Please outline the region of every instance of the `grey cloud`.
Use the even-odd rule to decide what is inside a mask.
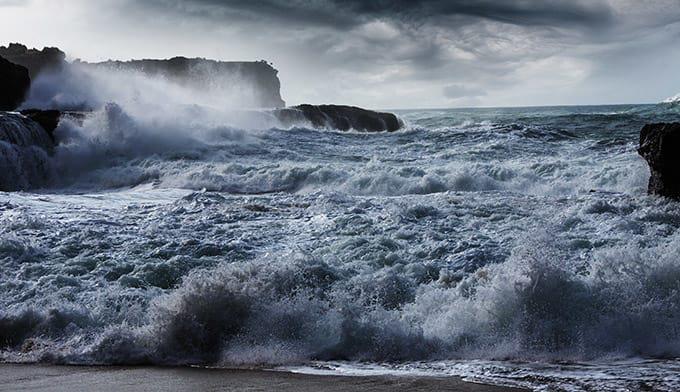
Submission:
[[[25,5],[30,1],[28,0],[0,0],[0,7],[7,6],[20,6]]]
[[[680,30],[680,3],[676,0],[430,0],[368,0],[144,0],[103,0],[99,2],[74,0],[89,8],[92,15],[112,14],[99,20],[93,28],[109,25],[112,32],[136,31],[133,44],[138,46],[138,53],[145,53],[150,47],[155,56],[188,54],[226,59],[268,59],[279,68],[287,100],[291,103],[322,100],[387,108],[421,106],[433,106],[477,100],[483,105],[582,102],[583,96],[594,102],[620,101],[612,76],[639,75],[639,83],[631,82],[629,102],[634,100],[633,89],[663,84],[649,81],[660,74],[664,61],[642,61],[646,59],[675,59],[677,50],[664,37],[677,38]],[[669,95],[656,87],[646,95]],[[148,43],[136,38],[148,32],[151,38]],[[156,36],[165,38],[164,47],[158,46]]]
[[[481,89],[457,84],[444,87],[443,92],[444,96],[451,99],[469,98],[473,98],[482,97],[486,95],[485,91]]]
[[[456,17],[473,17],[492,20],[515,25],[534,26],[574,26],[597,27],[607,24],[612,20],[612,10],[605,0],[547,0],[543,1],[525,0],[507,0],[503,1],[487,0],[323,0],[312,1],[292,0],[152,0],[151,3],[214,16],[239,14],[288,21],[300,22],[312,25],[323,25],[336,28],[348,28],[372,19],[378,18],[408,23],[419,24],[431,18],[450,18],[449,23],[467,23],[464,19],[455,20]]]

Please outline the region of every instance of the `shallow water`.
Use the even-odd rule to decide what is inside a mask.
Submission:
[[[277,129],[265,112],[244,116],[198,112],[189,106],[158,118],[135,108],[110,105],[79,123],[64,121],[56,133],[61,143],[32,192],[0,193],[0,357],[3,361],[93,364],[194,364],[224,366],[258,365],[306,371],[447,374],[501,384],[568,390],[675,389],[680,386],[675,358],[680,356],[680,235],[680,213],[676,203],[645,195],[648,169],[636,152],[640,127],[648,122],[677,120],[678,108],[670,105],[406,111],[399,112],[408,129],[390,134],[343,133],[305,128]],[[32,171],[22,184],[32,183]]]

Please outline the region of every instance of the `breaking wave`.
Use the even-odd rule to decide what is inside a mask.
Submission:
[[[663,103],[671,104],[680,103],[680,94],[679,94],[672,97],[670,97],[664,100]]]
[[[572,194],[592,191],[639,192],[644,189],[648,173],[644,162],[635,155],[635,143],[626,138],[603,141],[570,131],[545,129],[533,126],[488,124],[431,130],[414,129],[394,134],[329,133],[305,128],[277,129],[275,119],[260,112],[234,114],[206,112],[198,108],[177,108],[174,112],[146,114],[128,110],[117,104],[108,104],[82,120],[64,119],[54,133],[58,143],[51,158],[40,158],[56,169],[49,181],[52,187],[81,190],[111,189],[150,184],[158,187],[221,191],[235,194],[306,193],[322,190],[340,190],[349,194],[390,196],[447,192],[508,191],[532,194]],[[238,126],[219,125],[230,121],[242,121]],[[580,155],[582,150],[591,150],[592,154]]]
[[[663,358],[680,356],[679,338],[676,326],[680,319],[676,296],[680,281],[677,239],[667,245],[645,251],[629,247],[598,252],[589,266],[575,265],[553,244],[539,241],[515,249],[505,263],[486,266],[466,276],[420,266],[381,268],[340,265],[292,254],[279,255],[280,259],[223,264],[215,268],[190,273],[176,290],[151,300],[147,310],[120,309],[102,307],[94,311],[64,307],[44,311],[28,309],[3,313],[0,322],[5,360],[34,360],[73,363],[134,364],[218,364],[228,366],[247,364],[286,364],[317,360],[391,361],[466,358],[545,360],[640,356]],[[122,311],[129,312],[122,324],[116,322]],[[66,276],[62,285],[70,285]]]

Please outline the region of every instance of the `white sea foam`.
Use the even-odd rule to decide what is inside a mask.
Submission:
[[[668,98],[663,101],[663,103],[669,103],[671,104],[680,102],[680,94],[673,96]]]

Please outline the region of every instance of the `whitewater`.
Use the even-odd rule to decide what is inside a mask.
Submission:
[[[636,151],[640,129],[645,123],[677,120],[680,109],[673,105],[652,105],[396,111],[406,126],[398,132],[373,134],[315,129],[303,123],[283,128],[267,110],[223,111],[207,105],[163,104],[132,99],[103,104],[83,117],[64,118],[54,134],[59,143],[49,155],[37,148],[0,143],[3,174],[9,166],[21,192],[0,193],[0,360],[6,362],[125,365],[141,364],[251,367],[320,374],[393,374],[427,376],[461,376],[469,380],[544,390],[677,390],[680,349],[680,211],[676,202],[646,195],[648,168]],[[21,121],[20,114],[3,114],[5,123]]]

